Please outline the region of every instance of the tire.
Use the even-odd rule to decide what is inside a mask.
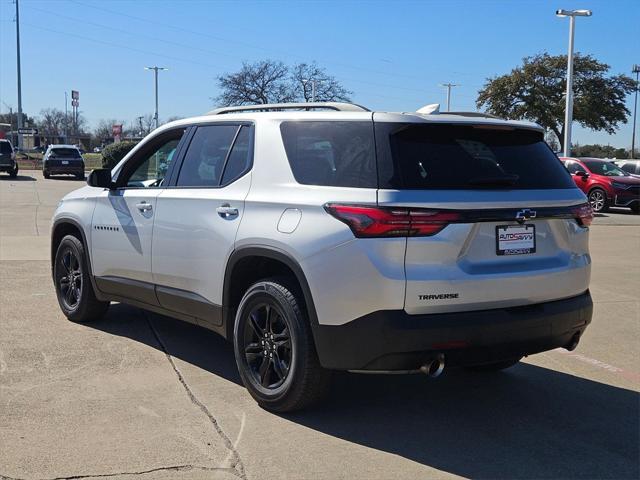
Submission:
[[[599,213],[605,212],[609,209],[609,204],[606,193],[605,191],[599,188],[594,188],[589,192],[588,199],[594,212]]]
[[[11,171],[9,173],[10,178],[16,178],[18,174],[19,169],[17,165],[16,165],[14,169]]]
[[[76,174],[76,179],[80,180],[84,180],[85,178],[85,177],[84,173],[80,173],[82,174]]]
[[[330,371],[322,368],[318,360],[308,318],[300,298],[288,284],[287,279],[273,278],[254,283],[245,293],[238,308],[235,320],[233,338],[235,357],[242,381],[253,398],[265,409],[276,412],[288,412],[305,408],[321,400],[328,392],[330,384]]]
[[[50,175],[48,171],[43,171],[43,176],[45,179],[49,179],[50,177]]]
[[[633,213],[638,214],[640,213],[640,204],[636,203],[630,207]]]
[[[511,367],[519,363],[522,357],[511,359],[498,362],[481,365],[466,367],[467,370],[475,372],[495,372],[503,370]]]
[[[82,323],[97,320],[105,314],[109,306],[109,302],[99,301],[96,297],[92,285],[84,246],[80,240],[72,235],[67,235],[61,241],[57,249],[54,262],[54,282],[59,305],[64,314],[70,321]]]

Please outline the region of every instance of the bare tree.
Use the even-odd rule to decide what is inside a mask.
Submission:
[[[114,119],[101,119],[97,124],[93,131],[93,134],[95,138],[97,143],[103,143],[113,137],[112,130],[113,125],[118,124],[122,124],[125,122]]]
[[[37,119],[37,125],[42,134],[48,137],[59,137],[64,135],[68,120],[63,111],[53,108],[49,108],[41,110],[40,115]]]
[[[309,64],[301,63],[293,66],[291,76],[292,86],[296,94],[296,98],[308,102],[314,100],[318,102],[339,101],[350,102],[350,96],[354,93],[344,88],[336,78],[326,73],[325,69],[313,62]]]
[[[244,63],[239,72],[218,76],[218,84],[222,92],[215,100],[221,106],[276,103],[281,103],[294,101],[296,96],[291,86],[289,68],[280,61],[264,60],[252,64]]]

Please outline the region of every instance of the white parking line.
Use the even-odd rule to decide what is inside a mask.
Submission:
[[[614,366],[602,361],[588,357],[582,354],[571,352],[561,348],[558,348],[553,351],[568,357],[574,358],[579,361],[620,376],[636,382],[640,382],[640,373],[628,371],[619,367]]]

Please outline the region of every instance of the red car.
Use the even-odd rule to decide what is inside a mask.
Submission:
[[[571,174],[576,184],[587,196],[592,207],[595,212],[604,212],[610,207],[630,207],[634,213],[640,213],[640,179],[631,175],[609,161],[593,158],[577,158],[559,157]]]

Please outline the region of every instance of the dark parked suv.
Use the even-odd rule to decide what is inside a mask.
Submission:
[[[5,139],[0,139],[0,172],[5,172],[9,173],[10,177],[15,178],[18,172],[18,167],[13,147],[10,141]]]
[[[43,158],[43,174],[44,178],[48,178],[52,175],[59,174],[70,174],[74,175],[79,179],[84,179],[85,173],[85,165],[83,157],[77,147],[73,145],[50,145],[47,150]]]

